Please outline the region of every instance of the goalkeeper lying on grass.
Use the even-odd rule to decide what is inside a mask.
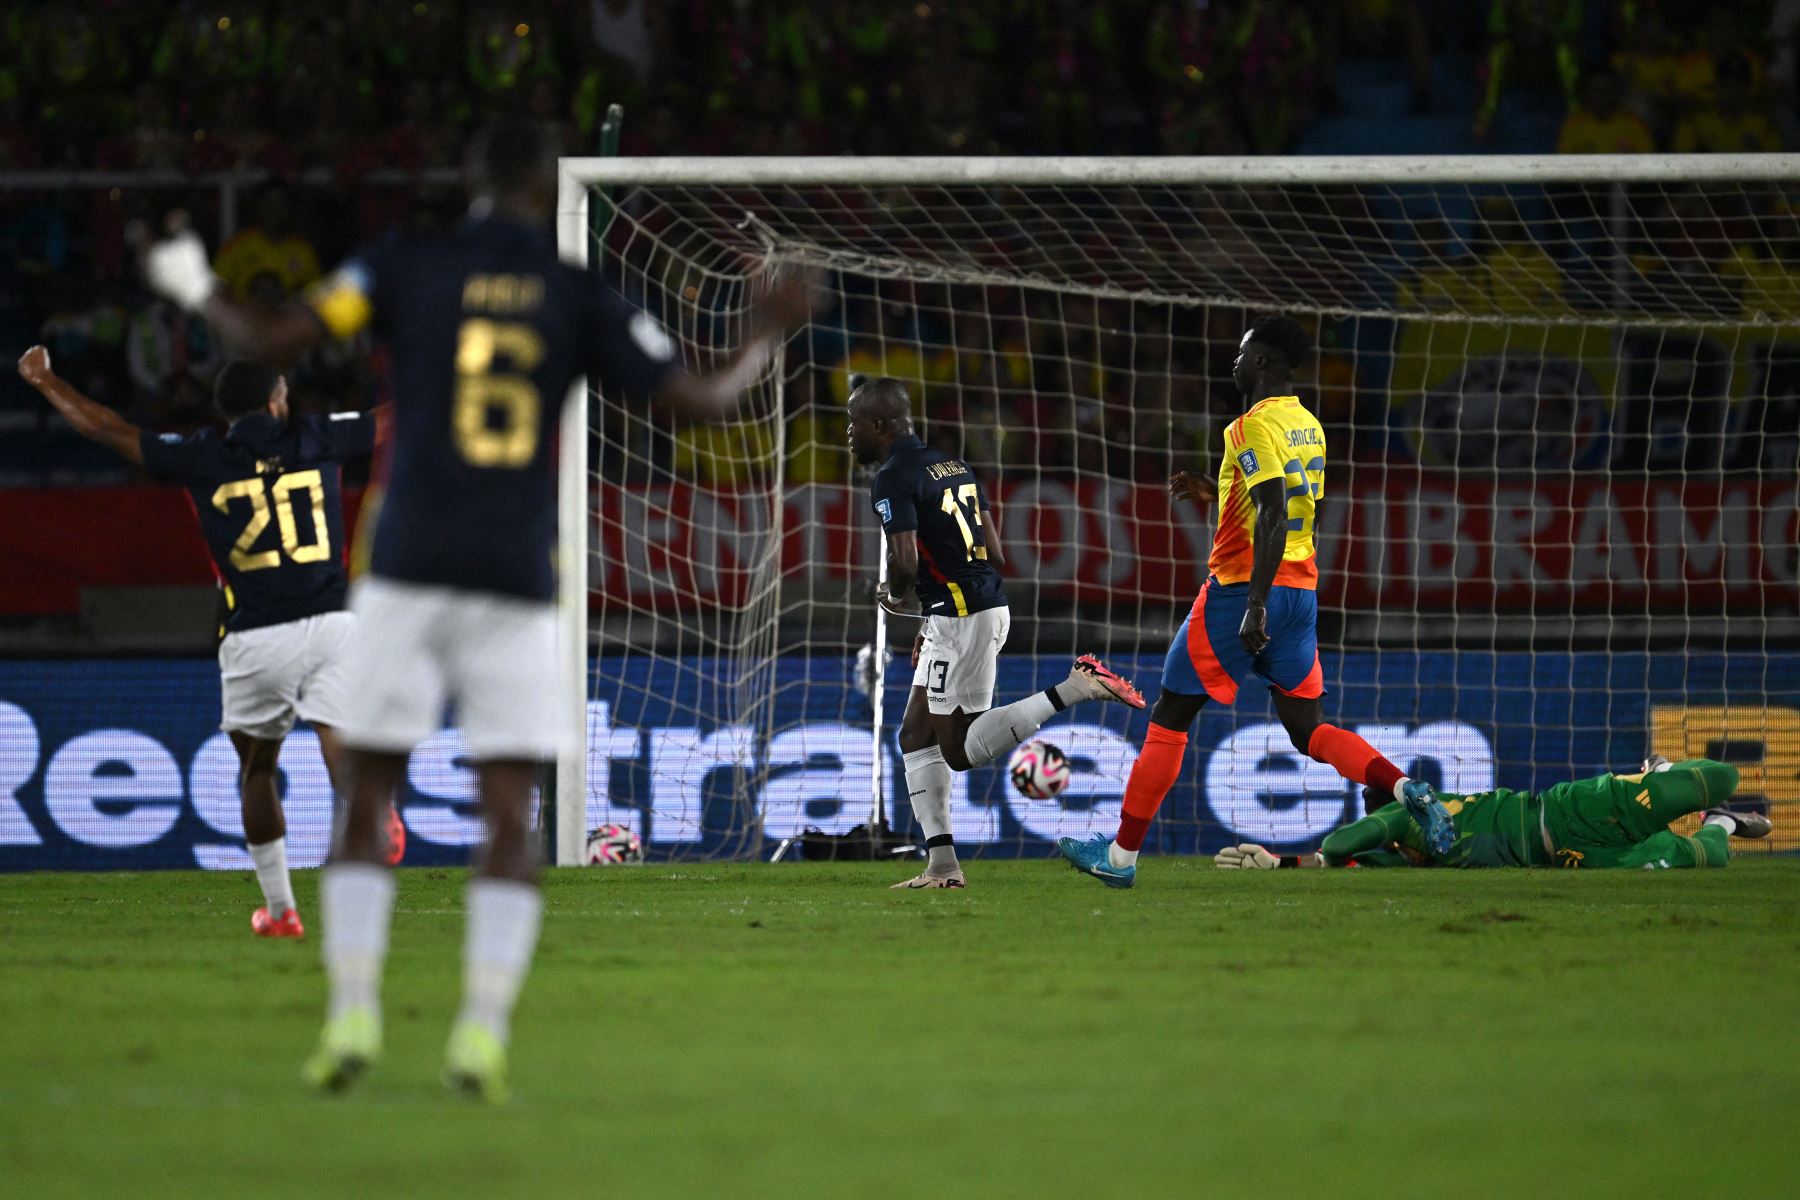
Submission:
[[[1278,856],[1253,843],[1224,848],[1215,857],[1215,865],[1225,869],[1333,866],[1378,866],[1629,868],[1725,867],[1729,858],[1728,837],[1762,838],[1772,830],[1767,816],[1730,810],[1723,806],[1738,785],[1738,771],[1729,764],[1703,759],[1672,764],[1659,756],[1647,760],[1640,774],[1602,776],[1559,784],[1535,795],[1503,789],[1471,795],[1438,797],[1454,823],[1455,839],[1447,854],[1430,853],[1419,828],[1399,802],[1389,803],[1327,836],[1316,855]],[[1679,836],[1667,828],[1676,818],[1705,810],[1704,825],[1692,836]]]

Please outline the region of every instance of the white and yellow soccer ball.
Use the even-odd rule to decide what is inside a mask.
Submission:
[[[600,826],[589,835],[586,846],[585,861],[587,865],[612,865],[640,863],[644,861],[644,850],[640,836],[621,824],[605,824]]]
[[[1050,800],[1065,790],[1071,775],[1071,768],[1067,758],[1057,746],[1041,739],[1034,739],[1020,745],[1013,751],[1008,764],[1008,775],[1015,788],[1025,797],[1035,800]]]

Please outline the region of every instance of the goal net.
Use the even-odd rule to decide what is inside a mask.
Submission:
[[[997,704],[1062,679],[1073,653],[1096,652],[1154,697],[1168,644],[1202,582],[1217,509],[1168,498],[1172,470],[1217,475],[1224,425],[1244,410],[1230,367],[1250,317],[1277,309],[1300,317],[1316,339],[1299,391],[1328,433],[1328,476],[1319,516],[1320,634],[1328,720],[1355,729],[1410,773],[1453,791],[1533,787],[1636,766],[1647,755],[1725,758],[1742,772],[1737,804],[1775,812],[1774,849],[1800,848],[1800,608],[1796,558],[1800,415],[1800,155],[1602,158],[565,160],[561,239],[660,322],[695,368],[740,338],[747,308],[772,271],[802,266],[821,272],[829,303],[746,396],[739,422],[687,430],[622,399],[589,392],[573,409],[564,453],[569,689],[585,702],[585,754],[558,765],[558,861],[578,859],[584,831],[612,821],[638,830],[654,857],[757,856],[808,828],[840,833],[869,820],[876,796],[897,830],[912,825],[894,735],[910,684],[911,620],[890,622],[891,661],[877,669],[874,585],[881,539],[843,432],[851,374],[894,375],[910,389],[921,437],[969,462],[997,504],[1014,625],[999,670]],[[1234,708],[1208,705],[1146,849],[1189,854],[1241,839],[1302,849],[1362,810],[1357,791],[1289,745],[1262,687],[1245,686]],[[1056,802],[1025,801],[995,766],[956,777],[953,826],[963,855],[1051,853],[1055,837],[1113,831],[1145,716],[1088,704],[1059,715],[1041,733],[1074,759],[1075,781]]]

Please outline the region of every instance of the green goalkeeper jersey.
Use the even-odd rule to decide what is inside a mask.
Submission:
[[[1453,822],[1456,837],[1449,851],[1439,856],[1427,850],[1422,833],[1399,802],[1393,802],[1327,837],[1322,849],[1327,861],[1336,864],[1364,856],[1387,843],[1396,843],[1434,865],[1458,867],[1521,867],[1541,865],[1547,861],[1539,825],[1540,800],[1529,793],[1497,788],[1494,792],[1440,797]]]
[[[1428,852],[1421,832],[1400,803],[1391,803],[1327,837],[1321,850],[1327,864],[1342,865],[1353,859],[1374,865],[1382,860],[1376,852],[1396,843],[1409,861],[1450,867],[1589,867],[1723,866],[1728,856],[1725,831],[1714,827],[1686,837],[1669,832],[1668,825],[1678,817],[1726,802],[1737,784],[1737,773],[1730,765],[1704,760],[1690,760],[1653,774],[1611,774],[1557,784],[1537,794],[1500,789],[1485,794],[1439,796],[1452,819],[1456,839],[1445,855]]]

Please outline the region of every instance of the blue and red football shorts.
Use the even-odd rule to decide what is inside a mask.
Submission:
[[[1270,642],[1252,659],[1237,635],[1246,609],[1248,583],[1221,585],[1215,577],[1209,577],[1169,648],[1162,677],[1162,689],[1188,695],[1204,695],[1221,704],[1233,704],[1240,684],[1253,673],[1285,694],[1299,698],[1316,698],[1325,694],[1317,646],[1317,595],[1312,589],[1273,586],[1266,603],[1266,630]]]

